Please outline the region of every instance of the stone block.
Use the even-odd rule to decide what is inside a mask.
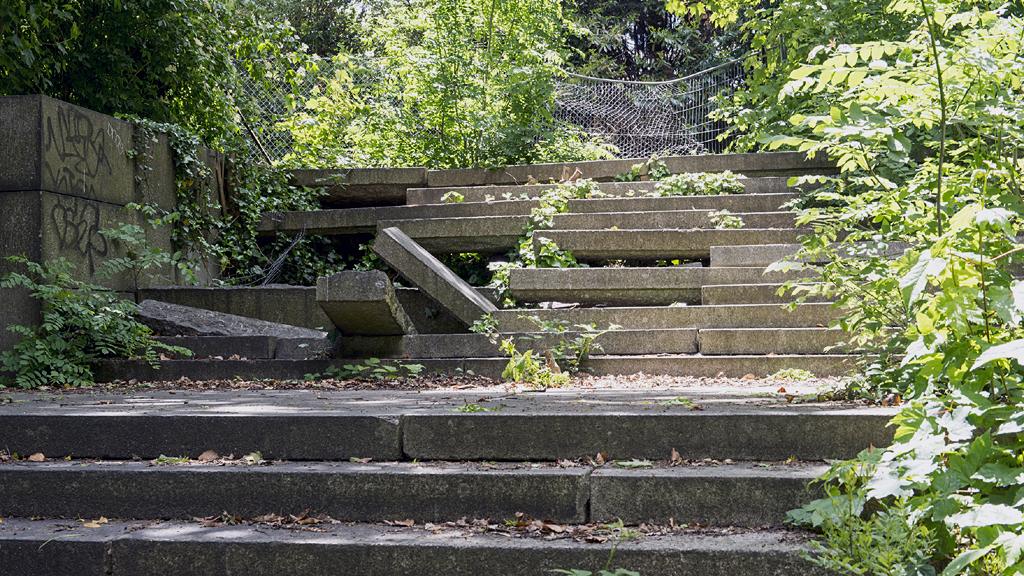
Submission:
[[[422,247],[396,228],[387,228],[379,232],[373,246],[374,252],[379,256],[393,269],[437,302],[463,323],[468,326],[486,314],[497,312],[498,307],[475,291],[473,287],[460,278]]]
[[[277,323],[325,331],[333,324],[316,303],[316,288],[285,285],[267,285],[255,287],[193,287],[167,286],[139,290],[139,300],[153,300],[252,318]]]
[[[324,204],[337,207],[350,206],[383,206],[405,204],[406,188],[426,185],[426,170],[422,168],[352,168],[350,169],[300,169],[291,171],[291,182],[295,185],[309,187],[323,187],[327,189],[327,195],[323,200]]]
[[[414,333],[415,329],[412,322],[399,304],[391,281],[384,272],[377,270],[371,271],[343,271],[328,277],[318,278],[316,292],[317,302],[342,334],[361,335],[397,335]]]

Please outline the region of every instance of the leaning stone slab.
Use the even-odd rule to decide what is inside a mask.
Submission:
[[[269,322],[261,320],[151,300],[145,300],[139,306],[140,321],[148,326],[161,336],[270,336],[280,338],[303,338],[322,339],[326,337],[326,333],[306,328]]]
[[[380,230],[373,245],[374,252],[384,260],[392,268],[432,298],[467,326],[479,319],[483,315],[496,312],[497,308],[493,303],[482,296],[472,287],[399,229],[393,227]]]
[[[320,277],[317,282],[317,302],[342,334],[359,335],[398,335],[415,333],[414,325],[399,303],[391,281],[384,272],[377,270],[372,271],[343,271],[328,277]]]

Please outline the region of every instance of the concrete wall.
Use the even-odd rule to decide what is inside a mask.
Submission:
[[[97,274],[105,259],[124,255],[100,234],[100,230],[126,223],[143,225],[150,245],[171,252],[170,228],[155,229],[147,225],[139,214],[124,207],[128,203],[155,204],[170,211],[177,205],[173,154],[166,135],[148,136],[128,122],[44,96],[0,96],[0,233],[0,275],[14,269],[3,257],[20,254],[38,262],[64,258],[73,264],[78,278],[102,284],[120,291],[132,291],[145,286],[174,284],[179,281],[173,268],[146,272],[137,284],[131,273],[104,279]],[[0,290],[0,351],[15,343],[15,337],[5,328],[12,324],[33,324],[39,319],[39,306],[24,290]],[[214,169],[204,188],[206,194],[221,188],[223,170]]]

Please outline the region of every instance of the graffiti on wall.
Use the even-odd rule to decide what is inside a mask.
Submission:
[[[62,253],[72,252],[86,260],[90,276],[96,272],[96,262],[107,256],[109,249],[107,239],[99,232],[102,231],[99,205],[95,203],[57,195],[49,215],[58,246]]]
[[[101,179],[113,175],[112,154],[125,154],[124,144],[109,120],[98,126],[97,119],[72,106],[57,105],[55,115],[46,115],[44,133],[44,166],[45,176],[58,192],[84,195],[91,198],[96,198]]]

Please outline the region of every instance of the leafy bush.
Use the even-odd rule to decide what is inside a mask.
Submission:
[[[421,166],[436,167],[492,166],[541,161],[580,159],[607,156],[607,151],[595,146],[582,134],[554,121],[550,113],[554,100],[554,77],[562,60],[563,32],[567,25],[560,3],[547,0],[518,0],[502,2],[483,0],[416,0],[407,4],[393,3],[371,25],[379,39],[371,57],[356,59],[344,54],[335,59],[336,74],[321,93],[310,98],[298,112],[283,123],[294,138],[295,152],[287,161],[297,164],[327,166]]]
[[[744,192],[744,187],[739,176],[729,171],[718,173],[684,173],[668,175],[657,182],[652,196],[660,197],[679,196],[708,195],[736,194]]]
[[[158,368],[160,352],[190,356],[189,351],[155,341],[149,328],[135,320],[137,305],[132,301],[123,299],[111,290],[77,280],[73,277],[73,266],[65,260],[59,259],[43,264],[32,262],[23,257],[13,256],[6,260],[25,267],[26,272],[10,272],[0,279],[0,288],[24,288],[42,304],[42,321],[38,327],[19,325],[9,326],[10,330],[21,336],[21,340],[10,350],[0,353],[0,369],[14,373],[13,383],[22,388],[34,388],[44,386],[73,387],[92,385],[94,379],[93,366],[98,359],[114,357],[143,360]]]
[[[812,194],[799,219],[817,230],[805,239],[805,255],[824,255],[834,262],[824,267],[827,291],[847,307],[842,327],[888,344],[867,368],[867,381],[877,392],[908,400],[897,418],[894,445],[861,456],[856,465],[838,464],[854,472],[828,475],[829,496],[804,508],[797,520],[816,519],[827,535],[817,558],[831,566],[873,566],[887,554],[899,557],[901,543],[889,542],[867,557],[849,552],[843,541],[883,542],[886,530],[899,530],[931,557],[906,556],[902,573],[929,573],[931,563],[947,574],[1018,574],[1024,571],[1024,492],[1020,492],[1024,471],[1024,386],[1024,284],[1012,275],[1021,266],[1022,188],[1020,177],[1024,147],[1024,44],[1024,21],[1017,10],[974,3],[899,0],[888,7],[896,17],[915,23],[906,36],[821,49],[818,60],[795,69],[783,95],[826,94],[830,108],[790,119],[797,131],[772,138],[772,146],[792,146],[837,160],[841,173]],[[900,257],[888,258],[875,248],[900,241],[910,246]],[[864,502],[852,515],[834,502]]]

